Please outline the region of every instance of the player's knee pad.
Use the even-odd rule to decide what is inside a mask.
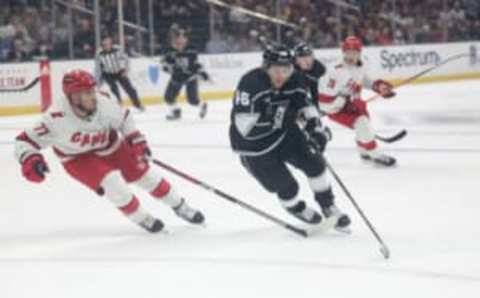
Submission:
[[[139,210],[140,206],[140,203],[138,199],[134,196],[133,196],[129,203],[123,206],[117,208],[121,211],[121,212],[125,214],[126,216],[135,217],[135,213]]]
[[[369,118],[366,116],[361,116],[356,119],[356,120],[354,124],[354,128],[356,136],[357,141],[361,143],[367,143],[371,142],[375,140],[375,134]]]
[[[120,208],[126,206],[131,202],[134,197],[131,191],[128,186],[127,182],[124,180],[119,171],[112,171],[105,176],[101,183],[101,187],[105,190],[105,194],[108,198],[116,207]]]
[[[180,195],[175,191],[169,182],[165,179],[157,172],[154,169],[150,168],[143,177],[134,183],[140,187],[151,194],[155,198],[160,200],[169,206],[174,207],[179,205],[182,199]]]
[[[167,180],[163,179],[162,180],[162,181],[156,185],[156,187],[150,192],[155,198],[159,198],[159,199],[163,198],[167,196],[171,193],[172,189],[170,184]]]
[[[162,182],[163,178],[160,173],[158,173],[155,169],[155,168],[150,167],[147,171],[141,178],[136,181],[135,180],[135,184],[144,190],[150,193],[156,189],[158,185]]]
[[[308,157],[303,160],[300,165],[302,170],[307,177],[316,177],[321,175],[326,171],[326,167],[325,160],[323,156],[316,153],[317,154],[313,154],[309,152],[308,153]]]
[[[299,190],[299,186],[297,182],[293,179],[290,179],[292,180],[286,183],[284,182],[278,185],[277,193],[278,197],[282,200],[289,200],[293,198],[298,194]]]
[[[331,188],[331,186],[326,170],[324,170],[320,175],[313,177],[309,177],[308,180],[311,190],[315,193],[325,192]]]

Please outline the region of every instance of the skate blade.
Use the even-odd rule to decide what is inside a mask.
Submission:
[[[320,224],[306,228],[307,234],[309,236],[313,236],[326,233],[329,231],[334,229],[337,222],[336,218],[330,217],[331,218],[324,219]]]
[[[170,230],[168,230],[164,228],[165,229],[163,229],[160,231],[154,234],[160,235],[167,236],[171,234],[169,231]]]
[[[345,228],[338,227],[334,227],[334,229],[338,232],[345,234],[349,234],[348,235],[352,234],[352,231],[350,227],[343,227]]]

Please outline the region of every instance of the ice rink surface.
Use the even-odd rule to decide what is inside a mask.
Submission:
[[[167,224],[168,234],[148,235],[122,216],[108,201],[93,194],[68,177],[50,150],[45,153],[52,171],[44,185],[33,185],[22,179],[19,166],[13,157],[13,138],[24,128],[30,125],[35,117],[0,118],[0,164],[1,168],[0,223],[0,298],[21,298],[112,297],[119,298],[168,297],[397,297],[480,297],[480,194],[480,84],[478,80],[406,87],[398,90],[398,97],[389,102],[373,102],[370,107],[378,134],[390,135],[403,128],[409,129],[408,137],[397,143],[382,147],[386,152],[398,158],[398,168],[382,169],[360,162],[355,150],[352,133],[332,124],[334,139],[326,152],[330,161],[391,248],[392,258],[386,262],[381,256],[376,242],[336,184],[337,204],[350,213],[353,219],[352,236],[333,232],[303,239],[170,174],[164,173],[195,206],[201,208],[207,217],[207,227],[189,227],[164,206],[136,189],[144,205]],[[238,159],[230,150],[227,135],[230,100],[210,103],[210,112],[206,120],[198,120],[193,108],[186,108],[184,121],[172,123],[165,122],[165,106],[149,107],[147,113],[136,115],[138,125],[147,135],[156,157],[295,224],[300,224],[283,211],[274,196],[262,190],[241,166]],[[301,184],[303,198],[314,203],[305,177],[295,172]]]

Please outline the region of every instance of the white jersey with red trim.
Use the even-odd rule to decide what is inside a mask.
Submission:
[[[103,156],[110,154],[117,149],[120,144],[123,137],[138,131],[130,112],[119,105],[116,101],[111,99],[106,95],[102,93],[97,93],[97,110],[93,115],[85,119],[79,118],[74,112],[68,100],[65,97],[58,101],[43,114],[41,120],[32,128],[25,130],[21,135],[17,137],[15,144],[15,152],[17,159],[21,162],[33,154],[39,153],[39,151],[48,147],[52,146],[56,154],[64,161],[68,160],[78,155],[92,152],[98,155]]]
[[[372,88],[373,82],[367,74],[367,68],[365,64],[366,59],[364,59],[356,65],[350,65],[346,64],[342,61],[333,65],[336,65],[327,71],[326,75],[321,78],[319,86],[319,104],[321,111],[322,111],[328,114],[333,114],[339,112],[344,107],[348,100],[352,100],[361,98],[361,92],[363,87],[370,89]]]

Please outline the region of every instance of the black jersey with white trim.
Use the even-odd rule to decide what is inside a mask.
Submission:
[[[308,112],[313,117],[318,117],[310,97],[303,84],[301,76],[296,71],[280,89],[274,89],[268,75],[263,68],[257,68],[250,71],[242,77],[234,94],[231,114],[230,139],[232,149],[240,155],[253,156],[266,154],[278,146],[285,137],[288,131],[295,125],[299,112]]]
[[[198,74],[203,71],[203,66],[199,63],[198,56],[198,51],[191,47],[187,47],[187,48],[181,51],[177,50],[173,48],[168,48],[164,51],[163,56],[161,63],[163,67],[163,70],[171,74],[174,81],[180,82],[184,82],[191,78],[194,75]]]
[[[297,65],[296,70],[301,73],[303,81],[307,89],[310,93],[312,99],[316,104],[318,101],[318,93],[319,81],[322,76],[326,73],[326,68],[323,63],[316,59],[315,58],[311,69],[306,71],[301,70]]]

